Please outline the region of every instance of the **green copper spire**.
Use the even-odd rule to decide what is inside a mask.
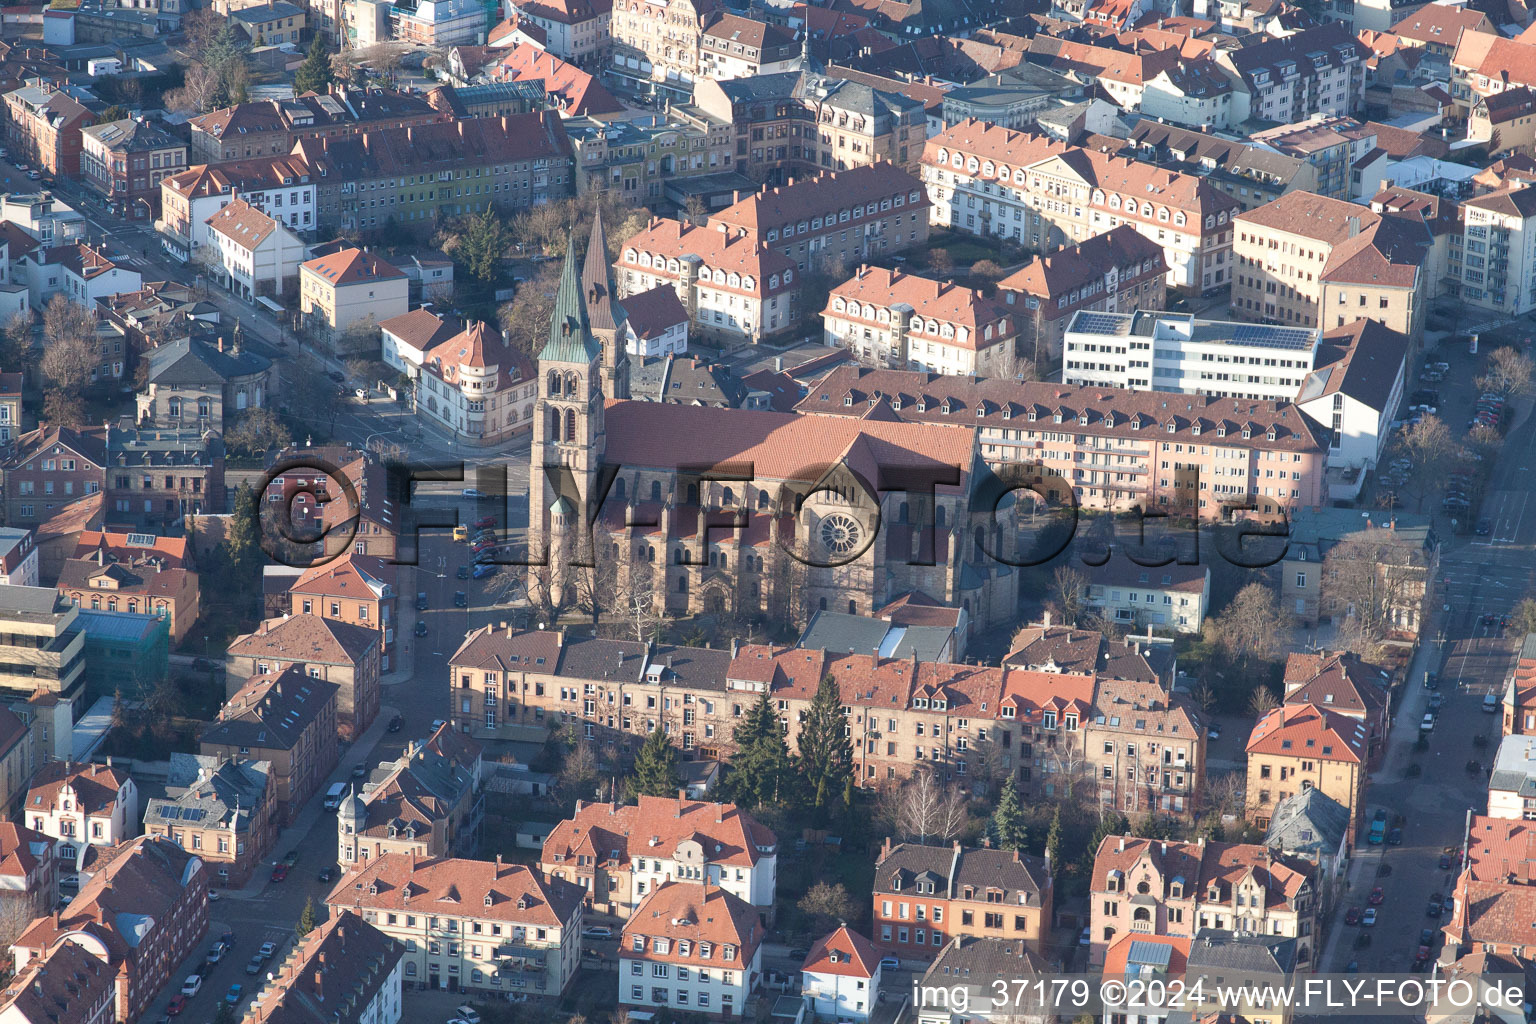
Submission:
[[[574,237],[568,237],[567,249],[551,322],[549,341],[539,355],[539,359],[575,363],[589,363],[600,356],[601,349],[591,333],[577,265]]]

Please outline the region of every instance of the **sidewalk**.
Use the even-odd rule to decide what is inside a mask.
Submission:
[[[352,782],[351,772],[354,767],[370,759],[374,748],[384,734],[389,720],[397,713],[397,709],[384,705],[373,723],[358,740],[349,747],[330,777],[323,781],[318,792],[306,805],[295,822],[283,829],[273,842],[274,860],[281,855],[281,851],[297,847],[311,832],[322,817],[329,818],[330,812],[323,809],[323,794],[332,784]],[[224,889],[220,898],[243,900],[260,899],[270,879],[270,872],[257,869],[244,887]]]

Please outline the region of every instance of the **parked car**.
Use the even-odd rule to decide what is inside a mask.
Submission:
[[[457,1007],[454,1012],[457,1018],[464,1020],[467,1024],[481,1024],[480,1014],[471,1006],[466,1003]]]
[[[263,960],[269,959],[275,954],[277,947],[274,942],[269,941],[264,943],[259,947],[258,954]]]
[[[391,733],[398,733],[403,727],[404,721],[402,715],[397,713],[392,718],[388,724],[387,730]]]
[[[167,1007],[166,1012],[167,1016],[178,1016],[183,1012],[188,1001],[188,997],[184,994],[177,994],[171,1000]]]
[[[1428,903],[1426,909],[1426,916],[1437,919],[1442,915],[1442,902],[1437,898]]]
[[[1364,912],[1361,918],[1361,924],[1365,927],[1372,927],[1376,924],[1377,912],[1376,908],[1370,906]]]
[[[1425,713],[1421,720],[1420,729],[1422,733],[1427,733],[1432,731],[1435,725],[1435,715],[1432,713]]]
[[[1401,828],[1392,828],[1388,834],[1387,840],[1387,844],[1392,846],[1401,845],[1403,841],[1403,832]]]
[[[882,958],[879,965],[882,971],[891,971],[898,970],[900,966],[898,958],[891,956],[887,956]]]
[[[462,580],[470,579],[470,567],[466,565],[460,565],[456,572],[456,578]]]
[[[486,578],[494,575],[499,572],[499,566],[492,563],[483,563],[476,566],[472,573],[472,577],[477,580]]]
[[[279,864],[273,867],[271,875],[271,881],[279,883],[285,880],[289,871],[289,867],[285,864]]]
[[[331,867],[326,867],[321,869],[317,876],[318,881],[325,883],[331,882],[335,876],[335,870]]]
[[[264,960],[258,955],[253,955],[248,962],[245,968],[245,972],[249,975],[253,976],[261,974],[264,965]]]
[[[222,961],[225,951],[222,942],[215,942],[210,948],[206,957],[205,962],[210,965],[215,965]]]
[[[1378,886],[1373,888],[1368,897],[1368,903],[1373,906],[1380,905],[1384,900],[1384,890],[1382,886]]]
[[[611,927],[605,926],[589,926],[582,929],[582,936],[588,938],[598,938],[607,939],[613,937],[613,931]]]
[[[1345,919],[1345,924],[1351,926],[1357,925],[1361,922],[1362,912],[1358,906],[1351,906],[1346,910]]]
[[[240,1001],[243,990],[243,986],[237,983],[231,984],[225,995],[224,1000],[229,1005],[237,1005]]]
[[[461,493],[462,497],[475,499],[488,497],[488,494],[476,488],[464,488]]]
[[[203,980],[201,975],[195,973],[188,976],[185,980],[180,992],[183,995],[189,998],[197,995],[200,990]]]
[[[476,530],[493,528],[496,524],[496,520],[494,516],[485,516],[474,521],[472,525]]]
[[[414,635],[418,637],[423,637],[427,635],[429,630],[427,623],[422,620],[418,620],[414,628]]]

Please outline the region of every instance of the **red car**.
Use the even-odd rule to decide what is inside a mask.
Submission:
[[[1345,921],[1346,925],[1358,925],[1361,919],[1361,911],[1359,907],[1355,906],[1351,906],[1346,910]]]
[[[474,521],[472,526],[477,530],[492,528],[496,525],[496,520],[494,516],[486,516]]]
[[[177,1016],[183,1011],[188,1001],[188,997],[182,994],[176,994],[168,1004],[166,1012],[168,1016]]]
[[[1373,889],[1367,898],[1370,905],[1379,905],[1383,903],[1384,899],[1384,891],[1382,887],[1378,886]]]
[[[273,869],[271,876],[271,881],[276,882],[281,882],[286,879],[289,869],[288,865],[284,864],[278,864]]]

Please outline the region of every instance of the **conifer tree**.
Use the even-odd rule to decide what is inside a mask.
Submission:
[[[1028,832],[1025,818],[1019,799],[1014,777],[1010,774],[1002,788],[997,806],[989,822],[988,832],[997,848],[1007,850],[1022,850],[1026,844]]]
[[[674,796],[684,786],[678,767],[678,755],[664,731],[659,727],[646,738],[637,756],[629,785],[630,791],[633,795]]]

